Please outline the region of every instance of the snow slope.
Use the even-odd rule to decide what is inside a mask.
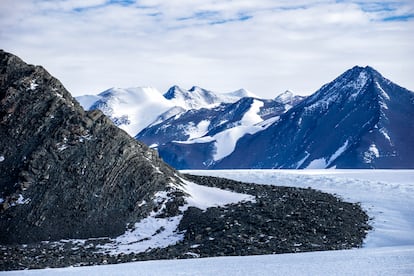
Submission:
[[[132,88],[112,88],[105,91],[96,96],[89,95],[78,97],[76,98],[86,110],[100,109],[104,114],[111,118],[117,126],[124,130],[128,133],[133,136],[157,119],[159,115],[164,113],[173,107],[172,103],[163,97],[163,96],[157,89],[150,87],[136,87]]]
[[[136,135],[145,128],[153,124],[157,124],[173,116],[191,109],[213,108],[223,103],[233,103],[245,97],[258,97],[251,92],[244,89],[240,89],[236,91],[227,93],[217,93],[195,86],[188,90],[183,89],[177,86],[173,86],[163,96],[157,89],[150,87],[111,88],[97,95],[86,95],[75,97],[85,110],[99,109],[113,121],[119,127],[127,132],[132,136]]]
[[[414,208],[414,170],[227,170],[211,171],[185,171],[193,174],[219,176],[245,181],[273,185],[281,185],[307,188],[309,187],[336,194],[348,201],[359,202],[373,220],[371,223],[375,230],[370,231],[362,249],[274,255],[175,260],[151,261],[102,266],[6,272],[0,273],[0,275],[74,275],[100,275],[104,274],[131,275],[281,275],[414,275],[414,218],[411,213]]]
[[[224,130],[212,136],[205,136],[208,129],[208,120],[203,126],[200,131],[200,124],[189,133],[189,139],[186,141],[181,141],[177,143],[187,144],[202,143],[214,142],[215,152],[213,155],[213,160],[216,161],[225,157],[232,153],[238,140],[241,137],[247,134],[252,134],[264,129],[259,123],[263,122],[263,119],[258,114],[261,108],[264,104],[262,101],[254,99],[252,102],[248,110],[237,124],[230,128]]]

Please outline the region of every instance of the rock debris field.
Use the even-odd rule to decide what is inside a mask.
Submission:
[[[177,230],[184,234],[184,239],[174,245],[164,248],[157,248],[140,253],[122,253],[115,255],[98,249],[112,241],[108,238],[92,239],[80,243],[75,240],[63,240],[56,242],[43,242],[28,244],[0,245],[0,270],[11,270],[108,264],[157,259],[176,259],[221,256],[237,256],[348,249],[360,247],[370,227],[369,218],[359,205],[344,202],[336,196],[311,189],[271,186],[245,183],[221,178],[203,176],[185,175],[187,179],[199,184],[252,195],[256,199],[251,202],[242,202],[221,207],[212,207],[204,211],[192,206],[185,212]]]

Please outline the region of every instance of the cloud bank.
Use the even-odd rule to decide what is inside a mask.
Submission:
[[[98,93],[110,87],[153,86],[162,91],[175,84],[188,88],[195,85],[219,92],[228,92],[243,87],[262,97],[271,98],[288,89],[299,94],[309,94],[354,65],[371,65],[390,79],[409,89],[414,90],[414,2],[410,0],[369,1],[350,1],[312,0],[308,1],[268,0],[249,1],[213,0],[194,1],[186,0],[34,0],[1,0],[0,5],[0,39],[2,48],[18,55],[28,62],[43,65],[54,75],[75,95]]]

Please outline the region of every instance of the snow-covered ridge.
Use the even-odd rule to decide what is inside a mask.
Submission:
[[[173,107],[173,104],[163,97],[163,96],[157,89],[150,87],[135,87],[131,88],[112,88],[105,91],[96,96],[92,95],[77,97],[77,99],[85,109],[90,110],[95,109],[99,109],[106,115],[112,119],[119,127],[127,132],[131,135],[134,135],[154,121],[159,115],[167,111]]]
[[[183,141],[173,141],[177,143],[187,144],[204,143],[214,142],[214,146],[216,150],[213,156],[213,161],[217,161],[229,155],[234,151],[237,141],[246,134],[253,134],[265,129],[267,127],[260,124],[264,121],[258,114],[261,108],[264,104],[262,100],[254,99],[251,104],[249,109],[237,124],[218,133],[212,136],[206,136],[207,130],[209,123],[208,121],[203,121],[195,127],[191,127],[186,129],[188,136],[189,134],[190,139]]]
[[[178,86],[172,86],[164,95],[164,97],[172,102],[174,105],[179,106],[188,110],[190,109],[211,108],[216,106],[222,103],[233,103],[244,97],[258,97],[251,92],[244,89],[240,89],[233,92],[223,93],[219,93],[204,89],[198,86],[194,86],[188,90],[182,88]]]
[[[134,136],[147,126],[158,124],[164,120],[190,109],[212,108],[224,103],[233,103],[245,97],[252,97],[257,98],[257,96],[248,90],[240,89],[233,92],[223,93],[219,93],[211,91],[195,86],[188,90],[181,88],[178,86],[173,86],[163,95],[156,89],[152,87],[112,88],[97,95],[87,95],[76,97],[85,110],[100,109],[103,113],[109,117],[122,129]]]

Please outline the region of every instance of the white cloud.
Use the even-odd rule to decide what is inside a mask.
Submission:
[[[142,0],[132,4],[112,3],[102,0],[79,1],[3,0],[0,4],[0,40],[4,49],[20,56],[28,62],[42,65],[62,81],[73,94],[97,93],[112,86],[124,87],[151,85],[162,91],[175,84],[187,87],[198,85],[209,89],[226,92],[244,87],[263,97],[273,97],[287,89],[300,93],[310,93],[354,65],[371,65],[387,77],[401,85],[413,90],[414,50],[412,35],[414,28],[414,5],[412,1],[346,1],[272,1],[268,0],[252,1],[223,1],[207,0],[203,1],[177,0]]]

